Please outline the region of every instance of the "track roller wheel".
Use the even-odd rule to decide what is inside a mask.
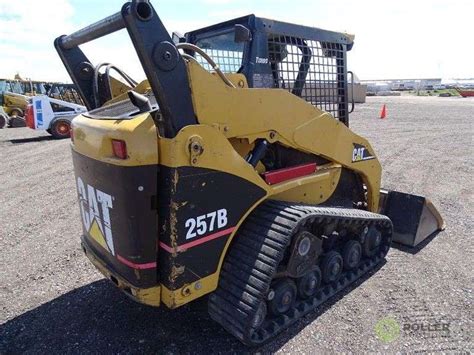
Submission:
[[[380,231],[376,228],[372,226],[373,227],[370,227],[365,238],[365,240],[363,244],[363,252],[366,257],[372,257],[377,254],[380,248],[379,248],[382,241],[382,236]]]
[[[351,241],[346,242],[342,251],[343,264],[345,270],[349,270],[353,269],[358,266],[362,256],[362,246],[358,241],[354,240],[349,240]]]
[[[277,282],[274,287],[270,290],[269,295],[269,303],[268,305],[271,313],[275,315],[285,314],[290,308],[292,308],[296,298],[297,291],[295,283],[290,279],[286,278]]]
[[[322,278],[325,283],[329,283],[337,280],[341,274],[343,269],[343,258],[338,252],[334,251],[329,251],[325,256],[321,264]]]
[[[260,327],[263,323],[267,315],[267,305],[265,301],[261,301],[255,314],[252,323],[252,328],[256,329]]]
[[[299,297],[303,299],[307,299],[313,296],[316,292],[321,284],[322,276],[320,268],[316,267],[315,269],[307,273],[297,280],[297,289]]]

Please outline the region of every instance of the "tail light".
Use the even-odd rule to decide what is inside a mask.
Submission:
[[[120,159],[127,159],[127,151],[126,142],[122,140],[120,140],[112,139],[112,144],[113,152],[116,157]]]
[[[27,107],[25,116],[26,124],[29,128],[34,129],[35,129],[34,111],[32,103],[31,105],[30,103]]]

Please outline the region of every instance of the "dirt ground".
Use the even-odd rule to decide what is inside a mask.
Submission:
[[[383,166],[383,186],[390,188],[429,196],[446,219],[447,228],[416,250],[391,248],[385,263],[374,273],[307,316],[272,342],[258,349],[245,348],[209,318],[203,301],[171,311],[164,308],[154,309],[134,303],[103,278],[89,263],[80,248],[79,237],[81,230],[68,140],[54,141],[46,134],[25,128],[0,130],[0,263],[1,269],[0,300],[0,353],[144,353],[235,352],[250,351],[291,353],[342,352],[473,352],[473,244],[471,240],[473,227],[473,140],[474,99],[425,97],[369,97],[367,103],[358,105],[351,118],[351,128],[370,140]],[[377,119],[383,103],[387,104],[388,119]]]

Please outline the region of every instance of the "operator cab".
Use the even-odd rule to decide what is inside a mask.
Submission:
[[[246,16],[186,33],[181,41],[194,44],[204,50],[218,65],[223,73],[243,73],[246,77],[250,88],[278,88],[286,90],[327,112],[348,126],[349,107],[346,52],[352,48],[353,36],[340,33],[261,18],[251,15]],[[201,55],[188,52],[205,68],[212,72],[212,67]]]

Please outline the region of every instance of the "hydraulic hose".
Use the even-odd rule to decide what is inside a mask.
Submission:
[[[110,80],[110,70],[112,69],[116,71],[133,89],[138,83],[134,80],[127,74],[117,67],[110,63],[100,63],[94,68],[93,85],[93,94],[96,107],[100,106],[99,105],[99,90],[98,86],[99,72],[102,67],[106,67],[105,71],[105,75],[107,79],[108,87],[110,95],[112,95],[112,92]]]
[[[180,43],[175,45],[179,49],[183,49],[190,50],[196,52],[202,56],[211,66],[216,72],[220,78],[224,81],[224,83],[233,88],[235,88],[235,86],[225,75],[220,69],[219,67],[207,53],[203,50],[197,46],[189,43]],[[185,59],[189,57],[189,55],[185,55]]]

